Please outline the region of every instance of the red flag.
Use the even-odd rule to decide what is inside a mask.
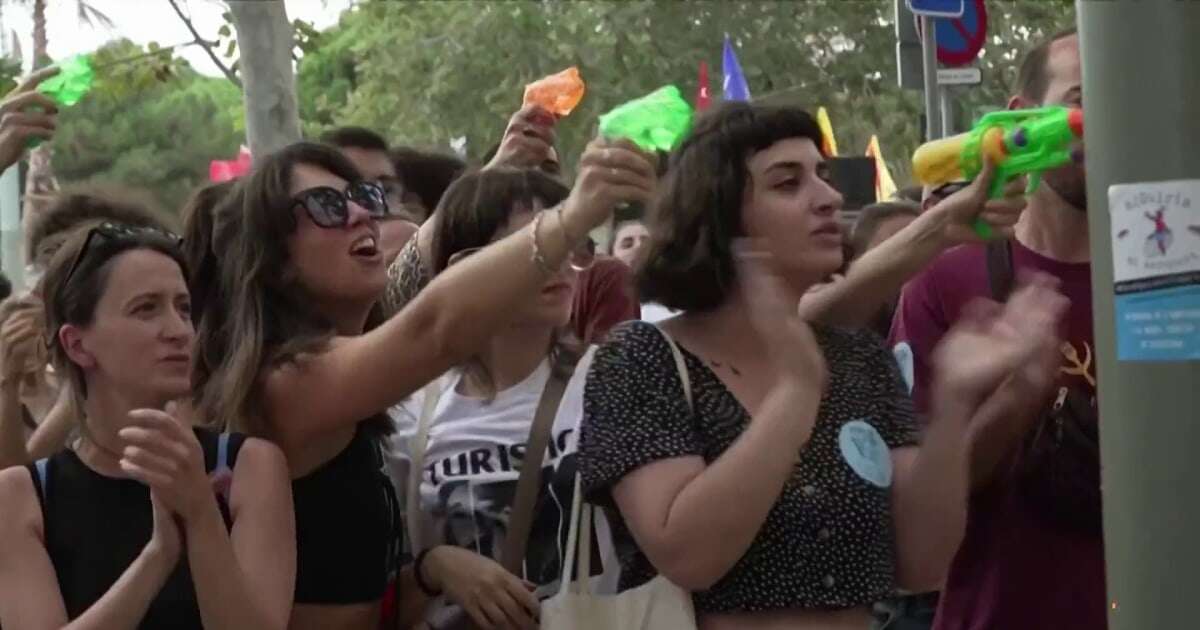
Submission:
[[[699,68],[699,86],[696,99],[696,111],[705,111],[709,106],[711,101],[707,62],[701,61]]]
[[[238,178],[250,172],[252,164],[251,155],[247,147],[243,146],[240,150],[238,156],[233,160],[214,160],[210,162],[210,181],[215,182],[223,182]]]

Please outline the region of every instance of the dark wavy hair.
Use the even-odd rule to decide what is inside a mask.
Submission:
[[[219,291],[226,303],[222,308],[205,312],[206,322],[198,337],[197,353],[216,362],[211,374],[193,373],[193,393],[206,417],[218,427],[261,436],[264,432],[260,387],[261,376],[266,369],[297,360],[302,355],[324,351],[335,332],[334,326],[312,307],[314,300],[286,271],[289,259],[285,238],[298,227],[291,190],[295,166],[304,164],[319,168],[353,183],[362,179],[357,169],[334,147],[301,141],[265,157],[231,197],[233,204],[222,205],[217,214],[237,213],[224,221],[222,239],[229,242],[220,258]],[[390,431],[390,423],[382,412],[369,419],[368,428],[379,436]],[[377,307],[368,319],[368,329],[383,322]]]
[[[671,157],[666,174],[660,181],[658,195],[647,216],[651,236],[647,261],[639,275],[638,284],[643,301],[654,301],[673,309],[685,311],[706,311],[717,307],[725,300],[736,276],[731,247],[734,239],[744,235],[743,198],[751,179],[746,163],[750,157],[780,141],[792,138],[808,138],[821,147],[821,132],[814,118],[800,108],[756,105],[740,102],[727,102],[699,117],[690,134]]]

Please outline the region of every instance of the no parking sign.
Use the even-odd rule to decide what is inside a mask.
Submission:
[[[987,28],[987,15],[984,0],[963,0],[961,14],[957,17],[938,17],[936,24],[937,59],[943,65],[953,67],[968,65],[975,60],[986,42]],[[913,0],[914,6],[920,4],[920,0]],[[921,26],[918,19],[918,33],[921,33]]]

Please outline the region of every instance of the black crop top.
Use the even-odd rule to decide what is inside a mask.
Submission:
[[[800,452],[792,475],[744,556],[709,590],[692,594],[698,613],[749,612],[786,609],[846,609],[869,605],[894,590],[895,561],[889,449],[917,444],[917,430],[906,388],[892,355],[873,334],[813,327],[827,361],[830,377],[810,439]],[[611,488],[632,470],[661,459],[698,455],[710,464],[740,436],[750,418],[744,408],[702,361],[684,350],[696,411],[689,409],[668,342],[652,325],[636,322],[617,329],[597,352],[586,383],[579,451],[582,482],[587,499],[607,508],[622,569],[621,589],[640,585],[658,573],[638,548],[611,497]]]
[[[296,521],[297,551],[296,604],[346,604],[372,602],[382,598],[396,565],[401,530],[398,509],[393,488],[383,469],[383,460],[378,441],[364,425],[360,424],[354,438],[342,452],[308,475],[292,481]]]
[[[87,467],[72,450],[65,450],[28,466],[42,507],[46,549],[55,570],[69,619],[76,619],[106,593],[142,551],[152,535],[153,517],[148,487],[135,480],[106,477]],[[203,630],[194,589],[185,555],[150,605],[139,629]],[[223,460],[231,470],[244,439],[242,435],[231,434],[223,441],[217,434],[201,429],[195,429],[204,454],[206,470],[212,473]],[[223,498],[217,497],[228,526],[228,509]]]

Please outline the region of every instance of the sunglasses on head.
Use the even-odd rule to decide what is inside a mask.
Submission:
[[[567,262],[571,269],[577,272],[584,272],[594,264],[596,246],[595,242],[589,237],[580,245],[568,255]],[[483,247],[475,247],[461,250],[451,255],[447,263],[447,267],[453,266],[473,254],[483,249]]]
[[[312,188],[302,191],[293,198],[294,204],[303,208],[314,223],[322,228],[335,228],[347,226],[349,220],[349,203],[352,202],[364,208],[372,218],[377,220],[387,218],[389,212],[387,192],[383,186],[375,182],[363,181],[350,184],[342,191],[326,186]]]
[[[83,245],[75,257],[67,273],[65,281],[69,282],[84,260],[100,243],[124,240],[132,240],[148,237],[157,238],[167,242],[176,247],[181,247],[183,240],[180,236],[171,232],[150,226],[138,226],[109,222],[103,222],[89,230]]]

